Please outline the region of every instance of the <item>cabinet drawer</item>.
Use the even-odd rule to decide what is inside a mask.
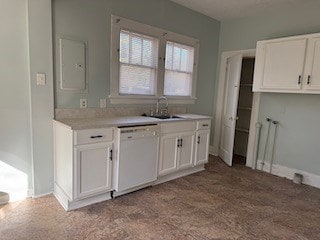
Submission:
[[[113,139],[113,130],[112,128],[108,128],[106,129],[97,129],[79,130],[74,132],[74,145],[76,145],[101,142],[112,141]]]
[[[203,121],[198,121],[197,124],[197,130],[210,129],[211,124],[211,120],[201,120]]]
[[[170,133],[181,132],[195,131],[196,127],[196,122],[194,121],[181,122],[179,121],[180,122],[170,123],[165,123],[161,124],[161,133],[164,134]]]

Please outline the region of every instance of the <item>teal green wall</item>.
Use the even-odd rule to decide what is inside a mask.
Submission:
[[[210,18],[190,10],[167,0],[69,0],[53,0],[53,16],[54,36],[65,36],[70,37],[88,42],[88,55],[89,93],[85,94],[61,92],[56,91],[55,98],[55,107],[60,108],[79,108],[79,102],[80,98],[87,98],[89,107],[99,107],[99,99],[106,98],[109,94],[109,79],[110,63],[109,59],[110,51],[110,36],[111,14],[117,15],[171,31],[193,37],[200,40],[200,55],[197,88],[197,95],[198,99],[195,104],[188,107],[190,112],[212,115],[213,112],[214,86],[218,53],[218,46],[220,26],[219,22]]]
[[[2,0],[0,11],[0,92],[0,161],[1,161],[27,174],[29,183],[29,188],[33,190],[33,195],[37,196],[52,192],[53,186],[53,155],[52,134],[53,104],[53,84],[52,39],[51,0]],[[36,72],[46,73],[46,86],[36,86]]]
[[[53,66],[52,43],[52,28],[51,5],[51,0],[28,0],[28,20],[29,42],[30,84],[31,106],[32,141],[34,189],[34,195],[37,196],[52,192],[53,188],[53,145],[52,120],[54,116],[53,83]],[[36,73],[46,73],[46,86],[36,86]]]
[[[28,57],[27,24],[27,1],[22,1],[2,0],[0,10],[0,37],[1,41],[0,48],[0,161],[5,163],[26,174],[27,174],[29,182],[29,188],[32,188],[31,159],[31,148],[30,111],[30,105]]]
[[[261,99],[261,105],[259,115],[259,119],[263,124],[261,139],[261,144],[263,147],[266,136],[266,124],[265,117],[269,116],[276,120],[280,121],[275,152],[275,163],[281,165],[306,171],[320,175],[320,143],[319,139],[320,133],[320,95],[278,94],[262,94]],[[250,49],[255,48],[256,41],[266,39],[295,35],[320,32],[320,1],[307,2],[299,7],[289,6],[285,9],[277,9],[259,16],[250,17],[221,22],[220,42],[219,55],[224,51],[235,50]],[[259,159],[262,159],[262,147],[260,147]]]

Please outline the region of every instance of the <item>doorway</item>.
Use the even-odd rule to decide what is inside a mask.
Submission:
[[[241,75],[240,80],[239,91],[239,95],[237,107],[237,112],[235,132],[234,143],[233,156],[232,160],[233,164],[239,164],[246,165],[246,160],[248,144],[251,117],[253,96],[252,88],[253,84],[253,80],[254,66],[255,58],[246,57],[242,59]]]
[[[221,57],[220,74],[216,109],[213,154],[221,157],[230,167],[234,164],[245,164],[251,168],[254,156],[255,135],[256,131],[255,124],[258,118],[258,113],[260,101],[260,93],[252,93],[255,54],[255,50],[242,50],[240,51],[224,52]]]

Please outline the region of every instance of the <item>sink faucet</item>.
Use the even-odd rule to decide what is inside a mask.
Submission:
[[[159,107],[160,103],[162,100],[166,102],[166,106],[165,109],[168,110],[168,99],[164,96],[162,96],[158,98],[156,108],[156,115],[162,115],[163,111],[162,113],[163,109],[160,110]]]

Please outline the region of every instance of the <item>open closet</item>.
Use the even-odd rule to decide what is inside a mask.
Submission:
[[[246,159],[248,143],[249,131],[252,108],[253,92],[252,93],[253,80],[254,66],[255,58],[243,58],[242,61],[241,75],[240,80],[239,95],[237,107],[237,118],[235,130],[234,146],[233,157],[233,164],[246,164]]]
[[[248,145],[250,130],[250,122],[252,113],[253,99],[254,95],[252,91],[255,59],[254,56],[250,57],[244,56],[240,54],[229,56],[226,60],[226,69],[224,81],[224,87],[223,106],[221,116],[221,125],[219,143],[219,155],[230,167],[234,164],[246,164],[246,160],[248,149]]]

